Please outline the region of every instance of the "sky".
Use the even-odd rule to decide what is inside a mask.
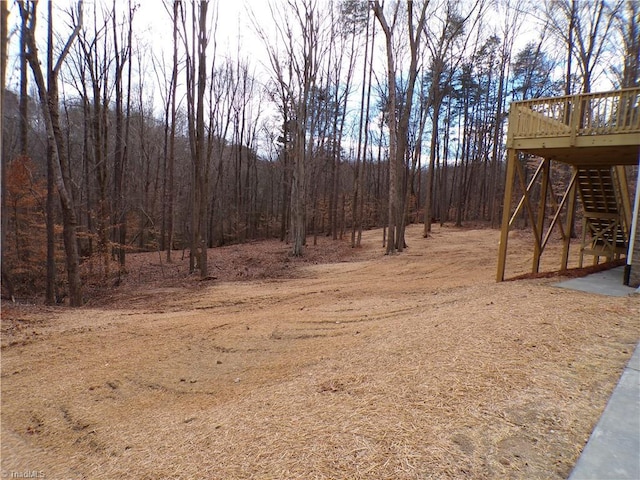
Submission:
[[[239,53],[241,60],[248,60],[255,76],[266,81],[270,74],[265,45],[257,36],[250,11],[259,24],[268,31],[272,29],[274,24],[269,6],[269,0],[211,0],[209,9],[218,10],[218,20],[216,28],[217,50],[218,59],[226,55],[234,60]],[[172,26],[170,17],[162,3],[170,5],[172,0],[131,0],[138,6],[134,19],[134,30],[141,42],[140,47],[145,52],[146,72],[144,81],[147,88],[155,82],[156,77],[151,66],[151,53],[156,56],[156,60],[161,63],[164,56],[165,65],[170,66],[172,54]],[[10,47],[12,54],[9,65],[8,87],[17,91],[20,79],[18,57],[19,50],[17,29],[18,15],[16,4],[11,0],[10,29],[13,25]],[[54,0],[54,11],[56,15],[56,29],[62,27],[69,17],[64,12],[77,4],[77,0]],[[38,23],[44,46],[44,36],[46,32],[46,1],[39,4],[41,16]],[[525,24],[518,39],[516,51],[533,35],[526,31],[531,25]],[[91,21],[92,17],[89,13],[95,4],[95,0],[84,0],[85,8],[85,24]],[[162,109],[157,86],[153,92],[153,101],[157,112]],[[127,10],[128,0],[115,0],[120,14]],[[385,59],[380,40],[377,44],[379,58]],[[284,4],[284,0],[273,0],[277,8],[279,2]],[[107,5],[111,6],[111,0],[103,0]],[[238,41],[241,47],[238,53]],[[43,51],[40,56],[45,56]]]
[[[216,34],[218,55],[227,54],[235,58],[239,41],[241,48],[241,56],[251,57],[253,61],[261,59],[266,60],[264,43],[258,38],[250,17],[250,13],[254,14],[257,20],[268,24],[272,22],[267,0],[212,0],[208,9],[218,11],[218,22],[216,26]],[[135,20],[140,33],[143,37],[151,40],[156,45],[168,52],[172,52],[172,26],[170,18],[165,9],[160,6],[161,0],[138,0],[140,7]],[[126,0],[116,0],[124,4]]]
[[[212,0],[209,8],[217,8],[219,21],[217,27],[218,54],[227,53],[235,57],[239,40],[242,46],[241,55],[251,56],[254,60],[264,54],[264,46],[257,37],[247,12],[254,11],[257,18],[267,21],[271,18],[266,0]],[[170,60],[172,49],[172,22],[163,4],[171,0],[132,0],[138,5],[134,20],[134,30],[143,42],[148,42],[157,55],[164,51]],[[15,4],[11,0],[9,21],[10,39],[10,59],[7,82],[8,88],[14,88],[19,82],[19,65],[18,61],[19,47],[19,13]],[[53,0],[56,29],[61,29],[68,19],[67,11],[78,3],[74,0]],[[38,28],[44,44],[46,32],[46,2],[42,1],[39,6]],[[91,20],[87,17],[87,11],[96,3],[91,0],[84,0],[85,10],[85,23]],[[125,12],[129,0],[116,0],[116,7]]]

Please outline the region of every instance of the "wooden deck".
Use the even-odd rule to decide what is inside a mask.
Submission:
[[[530,100],[512,103],[510,109],[507,148],[516,150],[574,165],[634,165],[638,163],[638,154],[640,150],[640,87],[615,91]]]
[[[520,213],[526,212],[534,235],[532,273],[538,273],[541,256],[554,228],[558,227],[564,242],[560,270],[567,269],[571,230],[576,200],[580,199],[584,213],[580,265],[585,255],[592,255],[596,264],[601,256],[610,260],[626,253],[631,225],[631,203],[624,166],[638,165],[640,161],[640,87],[614,91],[530,100],[511,103],[507,141],[507,172],[497,277],[498,282],[504,280],[509,230]],[[553,192],[551,161],[563,162],[572,166],[573,175],[564,192]],[[521,160],[524,154],[540,158],[539,165],[532,178],[526,173]],[[513,193],[518,189],[523,193],[515,208],[511,208]],[[554,213],[549,217],[550,208]]]

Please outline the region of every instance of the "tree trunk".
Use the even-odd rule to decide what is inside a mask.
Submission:
[[[430,143],[430,151],[429,166],[427,174],[425,203],[424,210],[424,228],[423,237],[428,237],[431,231],[432,215],[432,204],[434,184],[436,159],[438,146],[439,124],[439,120],[442,100],[442,96],[440,92],[434,92],[434,96],[437,96],[433,103],[433,110],[432,131]],[[438,77],[438,82],[441,80]]]
[[[31,10],[25,8],[25,1],[19,1],[19,6],[22,17],[30,21],[28,29],[28,60],[35,78],[46,128],[48,145],[52,151],[53,164],[55,176],[55,182],[61,202],[63,221],[63,236],[65,248],[69,296],[70,306],[81,306],[83,302],[82,293],[82,287],[79,270],[79,258],[76,231],[77,223],[73,198],[71,188],[72,184],[63,136],[60,128],[59,117],[57,77],[63,61],[79,31],[82,17],[79,11],[79,22],[68,39],[62,52],[55,65],[49,64],[48,68],[51,76],[51,91],[48,90],[37,53],[35,37],[35,19],[36,15],[34,3]],[[53,16],[49,16],[49,29],[52,30]]]
[[[387,108],[389,113],[388,117],[389,131],[389,187],[387,217],[386,250],[386,254],[391,254],[396,252],[397,238],[396,234],[398,203],[398,187],[397,183],[398,169],[398,149],[397,145],[398,139],[398,134],[396,120],[396,95],[395,62],[393,52],[393,41],[392,32],[383,13],[381,5],[376,1],[374,7],[374,11],[382,27],[385,37],[387,60],[388,103]],[[399,8],[399,4],[397,4],[395,9]]]
[[[176,116],[176,94],[178,75],[177,37],[178,27],[178,9],[182,7],[179,1],[174,0],[173,7],[173,64],[171,90],[171,124],[169,144],[169,153],[167,169],[168,169],[167,194],[166,206],[167,208],[167,242],[166,259],[169,264],[172,261],[171,254],[173,246],[174,232],[174,181],[175,159]]]
[[[192,255],[200,274],[200,278],[206,278],[208,274],[207,255],[208,239],[208,189],[207,168],[205,164],[207,160],[206,152],[204,120],[205,89],[206,83],[206,50],[208,42],[207,31],[207,14],[208,0],[201,0],[198,5],[198,19],[194,11],[193,15],[192,34],[194,39],[193,46],[197,51],[197,61],[198,67],[197,78],[191,78],[191,94],[190,99],[192,117],[189,122],[193,161],[193,189],[192,222]],[[194,55],[191,59],[191,72],[194,77],[196,60]],[[197,86],[197,91],[193,91]]]
[[[295,156],[291,181],[291,219],[290,223],[291,227],[291,252],[293,256],[302,256],[304,252],[304,248],[306,236],[305,214],[306,204],[305,198],[306,194],[305,187],[305,157],[306,146],[304,125],[300,125],[298,120],[296,124]],[[307,112],[302,112],[303,119]]]
[[[48,142],[47,149],[47,186],[46,209],[46,226],[47,246],[46,269],[46,289],[45,304],[52,305],[56,303],[56,274],[55,251],[55,218],[54,214],[55,210],[54,199],[55,190],[54,179],[54,155],[53,146]],[[21,84],[21,105],[20,108],[24,131],[20,131],[23,138],[23,142],[22,147],[26,156],[27,140],[27,99],[24,100],[24,107],[22,104],[23,100],[22,93],[26,93],[27,86],[26,81],[26,34],[26,24],[23,20],[23,28],[21,40],[23,49],[24,66],[21,61],[21,75],[23,74],[22,69],[24,67],[24,85]],[[50,27],[48,30],[48,46],[47,51],[48,65],[52,65],[53,59],[53,31]],[[51,70],[47,70],[47,87],[51,92],[54,79]],[[50,23],[52,16],[52,3],[48,2],[48,14]]]
[[[363,224],[363,210],[362,206],[364,202],[364,178],[365,172],[369,109],[371,81],[372,62],[369,62],[369,48],[370,10],[368,10],[365,37],[365,50],[363,60],[363,81],[361,93],[360,115],[358,129],[358,146],[355,169],[352,204],[352,223],[351,244],[352,248],[361,246],[361,239]],[[374,30],[371,43],[371,49],[373,50],[375,39],[375,30]],[[368,71],[369,75],[368,85],[366,80]],[[363,126],[365,137],[363,146]]]
[[[389,175],[389,228],[386,254],[404,251],[405,243],[404,235],[405,225],[404,215],[405,207],[405,197],[401,182],[405,179],[404,186],[408,187],[407,181],[410,173],[406,162],[407,156],[409,123],[412,111],[413,94],[417,76],[419,47],[426,17],[427,0],[423,3],[417,26],[414,29],[413,18],[413,1],[409,0],[407,4],[408,22],[408,37],[410,48],[410,62],[407,83],[406,99],[399,114],[399,122],[395,119],[397,102],[395,61],[393,53],[393,30],[389,25],[383,13],[381,4],[376,0],[373,5],[374,12],[380,23],[385,34],[387,55],[387,71],[388,79],[390,148]],[[394,25],[400,3],[395,5]]]
[[[12,284],[7,269],[7,265],[5,257],[6,234],[8,227],[8,219],[6,189],[6,175],[7,157],[3,135],[4,128],[0,128],[0,169],[0,193],[1,197],[0,258],[0,267],[2,270],[2,284],[8,291],[8,295],[13,299],[13,291]],[[7,28],[9,12],[8,7],[8,2],[0,1],[0,30],[1,34],[0,41],[0,111],[5,112],[4,107],[8,45],[9,41]]]

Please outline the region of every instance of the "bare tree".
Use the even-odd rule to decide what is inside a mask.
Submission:
[[[0,128],[0,147],[2,150],[0,153],[0,179],[1,208],[0,247],[1,251],[0,258],[0,268],[2,268],[2,283],[9,288],[9,296],[13,297],[13,292],[11,287],[11,280],[7,281],[8,277],[6,270],[5,251],[6,234],[8,226],[8,218],[6,206],[6,171],[7,157],[3,135],[4,128]],[[0,111],[5,112],[5,95],[6,75],[8,52],[9,37],[7,28],[9,15],[8,2],[0,2],[0,29],[1,33],[0,42]]]
[[[291,195],[291,232],[292,254],[296,256],[301,256],[306,242],[306,191],[307,185],[306,166],[312,153],[313,138],[307,138],[307,131],[314,131],[313,124],[314,118],[309,110],[312,92],[315,88],[319,67],[320,56],[319,47],[320,23],[320,14],[315,0],[305,0],[302,6],[290,0],[289,4],[302,36],[301,60],[295,50],[295,43],[293,37],[289,37],[288,48],[294,72],[302,87],[294,104],[295,123],[294,138],[294,158]]]
[[[172,252],[174,236],[174,190],[176,123],[176,98],[179,62],[178,55],[178,25],[179,15],[183,7],[181,0],[173,0],[171,8],[164,4],[172,22],[172,67],[169,82],[164,100],[165,109],[164,122],[164,165],[162,195],[162,209],[161,230],[160,249],[166,249],[166,262],[172,262]],[[159,83],[163,81],[161,68],[156,71]]]
[[[46,211],[47,251],[46,272],[47,270],[46,293],[45,302],[50,305],[56,303],[56,273],[55,250],[55,222],[54,213],[55,209],[54,202],[55,191],[54,148],[54,142],[47,141],[47,188]],[[57,90],[57,80],[51,68],[53,61],[53,49],[52,2],[48,2],[48,18],[49,22],[47,48],[47,88],[50,92]],[[20,67],[24,67],[24,78],[20,78],[25,84],[21,86],[21,114],[23,126],[24,148],[26,153],[27,129],[26,125],[27,107],[22,105],[24,101],[22,93],[26,93],[26,63]],[[22,26],[23,30],[22,35],[27,36],[26,29],[26,21],[23,17]],[[26,49],[26,38],[21,38],[22,47]],[[26,57],[24,50],[22,57]]]
[[[420,42],[426,18],[426,12],[429,1],[425,0],[422,4],[416,26],[414,23],[413,0],[407,0],[407,33],[410,50],[410,63],[407,77],[405,98],[400,109],[398,106],[396,77],[398,73],[397,68],[394,41],[394,36],[399,18],[399,9],[401,2],[396,3],[393,9],[390,24],[385,16],[382,5],[376,0],[372,5],[375,14],[382,28],[385,35],[387,59],[389,130],[390,139],[389,150],[389,193],[387,255],[404,250],[405,242],[404,234],[405,226],[405,196],[401,184],[402,171],[407,153],[408,131],[413,102],[413,94],[417,77]]]
[[[167,214],[167,261],[171,262],[171,251],[173,246],[174,232],[174,186],[175,152],[176,120],[176,95],[178,76],[178,54],[177,45],[178,23],[178,12],[182,7],[182,3],[178,0],[174,0],[173,7],[173,27],[172,31],[173,41],[173,55],[172,66],[171,89],[171,125],[169,151],[167,170],[167,194],[166,198]]]
[[[640,2],[633,0],[627,0],[625,4],[625,8],[621,8],[616,19],[616,29],[621,40],[622,54],[624,61],[621,69],[616,69],[615,63],[612,65],[621,87],[634,87],[640,85]]]
[[[20,103],[19,107],[20,113],[20,153],[24,156],[28,155],[28,105],[29,101],[28,88],[28,65],[26,54],[27,25],[24,19],[21,21],[20,32]]]
[[[366,21],[366,27],[364,36],[365,48],[363,60],[362,84],[358,128],[358,139],[353,188],[351,247],[357,247],[361,246],[363,223],[365,196],[364,186],[367,150],[369,138],[369,131],[368,127],[370,116],[371,86],[373,71],[373,54],[375,43],[375,22],[370,22],[370,9],[367,8],[366,18],[359,21]],[[371,28],[371,42],[369,42],[369,32]]]
[[[79,34],[78,43],[82,58],[77,61],[78,75],[72,76],[76,83],[76,88],[84,100],[85,110],[85,126],[87,141],[85,162],[88,206],[91,207],[91,198],[95,195],[97,206],[95,216],[91,208],[87,208],[87,222],[91,227],[95,223],[98,248],[103,260],[105,277],[109,277],[110,260],[109,235],[110,205],[108,188],[111,170],[108,165],[109,108],[110,102],[109,66],[111,65],[113,45],[109,41],[109,18],[114,12],[102,12],[101,18],[96,4],[94,5],[92,19],[93,27],[83,26]],[[94,182],[89,178],[89,171],[95,172]],[[97,191],[92,195],[92,184]]]
[[[77,226],[77,220],[71,188],[71,179],[64,139],[60,126],[59,114],[58,81],[59,72],[81,27],[82,21],[82,1],[78,1],[75,27],[67,39],[62,50],[55,63],[51,62],[47,66],[47,72],[50,82],[46,81],[38,55],[36,36],[37,1],[29,1],[19,0],[18,4],[22,18],[27,22],[27,57],[35,78],[47,133],[47,140],[53,163],[53,170],[56,185],[62,208],[63,224],[63,234],[66,256],[66,264],[68,280],[69,298],[71,306],[79,306],[83,303],[81,282],[79,268],[79,258],[76,232]],[[48,26],[49,32],[49,48],[52,49],[53,16],[49,10]]]
[[[590,92],[592,85],[601,63],[602,56],[608,47],[611,38],[610,34],[617,14],[623,5],[622,0],[616,0],[612,2],[605,0],[597,0],[580,2],[575,0],[547,0],[545,4],[547,17],[551,30],[558,39],[566,45],[570,56],[567,65],[567,76],[571,76],[571,58],[576,58],[580,74],[583,94]],[[567,78],[568,84],[571,79]]]
[[[124,199],[127,157],[128,152],[127,145],[129,136],[131,95],[132,47],[133,20],[135,8],[129,0],[126,19],[127,27],[126,39],[120,49],[118,39],[119,35],[116,9],[117,1],[113,0],[113,10],[112,21],[115,62],[115,98],[116,118],[113,178],[112,217],[113,238],[118,246],[117,251],[121,271],[124,267],[126,260],[125,250],[126,238],[126,208]],[[124,68],[128,62],[127,90],[126,95],[126,118],[123,111]]]
[[[499,201],[498,196],[500,192],[500,160],[503,154],[502,142],[505,120],[507,115],[505,103],[506,95],[506,87],[514,43],[522,24],[523,0],[502,0],[503,13],[499,16],[503,19],[501,26],[501,43],[498,54],[499,76],[493,126],[490,168],[488,183],[488,206],[490,219],[492,227],[496,226],[499,216],[499,212],[496,206]]]
[[[234,111],[238,109],[239,95],[241,84],[237,80],[237,74],[233,61],[229,59],[219,66],[211,65],[211,83],[209,89],[210,103],[208,117],[209,117],[207,147],[208,154],[216,157],[213,172],[215,179],[211,195],[213,208],[211,212],[210,239],[212,240],[211,244],[219,246],[225,243],[225,219],[230,229],[230,212],[233,206],[229,191],[233,186],[228,178],[228,174],[232,170],[225,164],[230,150],[227,139],[233,129]]]
[[[316,0],[306,0],[299,2],[287,0],[287,12],[275,13],[280,9],[274,4],[270,4],[272,15],[276,25],[277,40],[285,49],[285,64],[279,54],[278,47],[272,43],[265,31],[257,27],[258,32],[265,44],[275,81],[282,94],[283,102],[291,105],[292,117],[285,128],[292,127],[292,155],[290,209],[290,238],[292,245],[292,256],[302,256],[306,240],[307,174],[306,168],[313,151],[313,136],[306,133],[314,131],[315,118],[310,108],[311,99],[316,88],[322,55],[320,51],[321,15]],[[254,17],[254,25],[259,25]]]
[[[206,278],[208,274],[207,256],[208,240],[208,216],[209,168],[208,163],[204,116],[205,108],[205,95],[207,79],[207,49],[210,38],[210,31],[207,20],[208,0],[198,0],[196,9],[196,1],[192,5],[189,31],[183,17],[183,39],[186,52],[186,64],[187,110],[189,141],[192,161],[192,194],[190,271],[199,270],[201,278]]]
[[[471,36],[462,37],[470,22],[474,17],[472,28],[480,21],[484,2],[476,1],[467,12],[460,11],[460,4],[447,0],[445,7],[436,9],[444,12],[444,17],[435,13],[425,29],[426,44],[430,54],[430,78],[428,95],[426,100],[432,112],[432,124],[430,146],[429,166],[427,174],[426,191],[424,210],[424,237],[429,235],[433,216],[432,207],[433,202],[436,165],[438,157],[438,144],[441,135],[440,126],[440,117],[444,100],[448,96],[452,94],[451,83],[455,72],[463,59],[463,53]],[[463,39],[459,48],[455,51],[455,43]]]

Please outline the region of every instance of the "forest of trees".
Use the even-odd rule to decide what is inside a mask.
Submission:
[[[141,28],[140,5],[134,0],[44,2],[17,0],[0,2],[2,17],[2,293],[40,295],[51,305],[65,295],[72,306],[83,304],[81,265],[89,263],[107,280],[126,274],[128,252],[159,251],[166,262],[187,251],[191,273],[208,278],[207,248],[273,237],[289,243],[292,255],[304,255],[305,245],[323,235],[359,246],[363,228],[384,227],[384,246],[389,255],[405,249],[405,225],[420,222],[428,236],[433,222],[485,221],[497,227],[503,193],[506,122],[509,101],[640,85],[640,3],[635,0],[413,0],[393,2],[354,0],[268,0],[257,14],[246,1],[243,29],[250,29],[254,43],[242,45],[247,34],[238,30],[237,49],[224,49],[217,32],[238,19],[225,17],[224,3],[211,0],[164,0],[153,5],[169,27],[161,32],[162,43]]]

